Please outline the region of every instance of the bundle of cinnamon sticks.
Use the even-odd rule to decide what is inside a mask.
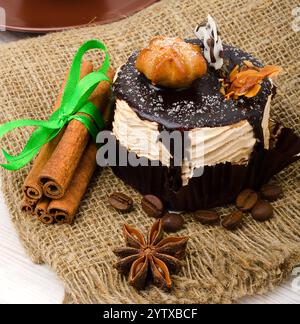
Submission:
[[[89,183],[96,168],[96,145],[91,139],[88,131],[84,125],[76,120],[72,120],[60,133],[57,137],[43,146],[35,160],[32,168],[25,181],[23,186],[24,198],[21,207],[23,211],[36,216],[39,220],[45,224],[71,224],[73,221],[81,201],[88,187]],[[106,122],[109,122],[112,109],[112,94],[110,84],[105,81],[99,84],[89,99],[100,111]],[[94,69],[92,62],[87,62],[83,61],[81,68],[81,78],[91,73]],[[66,79],[54,107],[54,111],[60,107],[63,91],[66,83]],[[114,70],[109,69],[107,75],[112,81],[114,77]]]

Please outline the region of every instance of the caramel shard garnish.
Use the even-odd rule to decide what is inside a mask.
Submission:
[[[248,60],[246,60],[244,61],[244,65],[245,65],[249,68],[253,68],[254,66],[252,62]]]
[[[259,92],[261,89],[261,85],[257,84],[252,88],[252,89],[248,91],[245,95],[247,98],[255,97]]]
[[[230,81],[233,82],[236,78],[237,75],[239,71],[239,66],[237,65],[230,74]]]
[[[260,92],[261,88],[261,84],[265,78],[270,78],[278,76],[283,70],[282,68],[276,66],[270,65],[263,67],[258,67],[254,66],[252,62],[248,61],[244,61],[241,67],[237,65],[232,71],[229,76],[229,81],[225,79],[221,79],[222,85],[220,91],[226,98],[228,100],[232,98],[237,99],[242,96],[249,98],[253,98]]]

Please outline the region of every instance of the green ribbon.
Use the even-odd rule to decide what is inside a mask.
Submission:
[[[54,112],[47,121],[37,120],[29,120],[25,119],[13,121],[0,126],[0,138],[17,128],[30,126],[36,128],[29,139],[23,150],[19,155],[13,156],[2,150],[4,156],[8,163],[6,164],[0,164],[3,168],[14,171],[20,169],[30,162],[39,151],[43,145],[49,142],[59,134],[63,127],[71,121],[75,119],[82,123],[88,130],[92,138],[96,141],[96,137],[100,130],[103,129],[105,123],[98,109],[88,99],[100,82],[105,81],[111,82],[106,74],[110,65],[110,60],[106,46],[101,42],[97,40],[90,40],[81,46],[75,55],[70,70],[59,109]],[[80,80],[80,70],[84,54],[88,51],[93,49],[99,49],[105,53],[105,59],[100,69],[89,74]],[[80,115],[77,113],[83,113],[90,116],[92,120],[88,117],[84,115]]]

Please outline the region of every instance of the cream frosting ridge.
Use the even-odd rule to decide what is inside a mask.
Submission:
[[[183,159],[182,170],[182,177],[183,185],[187,185],[189,180],[194,174],[194,170],[204,166],[210,166],[225,162],[230,162],[234,164],[245,164],[249,159],[255,145],[256,141],[252,127],[246,119],[237,123],[228,126],[195,128],[186,133],[189,139],[188,158]],[[159,160],[162,164],[169,167],[172,157],[169,151],[158,139],[160,132],[158,123],[146,120],[142,120],[124,100],[117,99],[116,104],[115,118],[113,124],[113,133],[119,141],[121,145],[128,149],[128,151],[133,152],[139,157],[145,157],[151,160],[155,161]],[[268,148],[269,138],[269,132],[268,123],[270,111],[271,96],[269,97],[262,124],[264,132],[265,142],[266,149]]]

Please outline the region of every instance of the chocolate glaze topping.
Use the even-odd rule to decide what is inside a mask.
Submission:
[[[129,59],[127,63],[121,68],[114,86],[114,91],[117,98],[126,101],[134,111],[138,114],[140,118],[156,122],[160,125],[161,129],[174,130],[174,129],[185,130],[201,127],[214,127],[230,125],[246,119],[250,122],[254,130],[256,138],[263,144],[263,131],[261,125],[265,107],[269,96],[273,94],[271,81],[265,80],[262,84],[262,89],[256,97],[249,99],[242,97],[238,100],[226,100],[224,96],[220,93],[220,84],[219,80],[220,76],[217,71],[212,68],[209,69],[207,75],[195,81],[191,87],[187,89],[170,89],[154,87],[135,67],[135,62],[138,54],[136,51]],[[228,64],[228,70],[231,71],[236,65],[241,64],[244,60],[248,60],[257,66],[263,66],[260,62],[251,55],[241,50],[224,44],[224,57]],[[189,40],[188,42],[199,45],[203,48],[203,43],[199,40]]]

